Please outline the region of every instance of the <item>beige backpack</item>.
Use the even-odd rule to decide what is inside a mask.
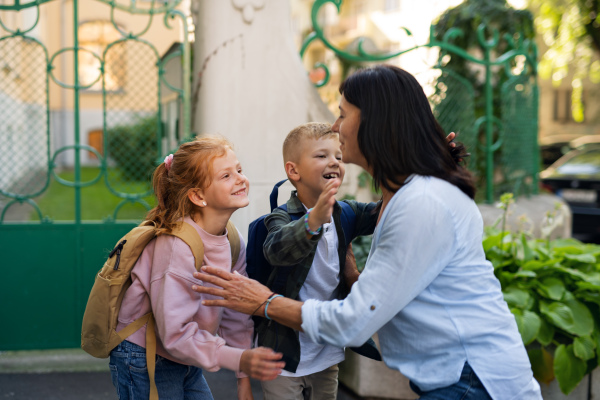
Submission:
[[[150,391],[150,399],[159,399],[154,379],[156,346],[154,315],[150,312],[139,318],[118,332],[116,331],[118,315],[124,295],[132,282],[130,276],[132,270],[147,244],[156,236],[155,229],[151,222],[145,221],[119,240],[102,268],[97,275],[88,300],[82,322],[81,345],[82,349],[91,355],[98,358],[108,358],[112,349],[147,323],[146,336],[146,357],[151,386]],[[204,253],[204,247],[201,239],[194,227],[185,222],[169,234],[184,241],[190,248],[194,254],[196,270],[201,269]],[[232,267],[236,264],[240,251],[240,240],[238,232],[233,223],[228,222],[227,228],[232,257]]]

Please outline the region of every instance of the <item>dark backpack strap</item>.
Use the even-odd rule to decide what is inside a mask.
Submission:
[[[285,179],[275,184],[275,185],[270,195],[270,199],[271,213],[276,207],[277,209],[278,191],[280,186],[288,180],[289,179]]]
[[[344,232],[345,240],[345,248],[349,245],[355,237],[356,212],[351,205],[343,201],[337,201],[341,208],[341,220],[342,228]]]

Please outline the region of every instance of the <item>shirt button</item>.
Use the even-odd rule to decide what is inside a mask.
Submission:
[[[373,305],[371,305],[370,310],[372,311],[376,309],[377,308]]]

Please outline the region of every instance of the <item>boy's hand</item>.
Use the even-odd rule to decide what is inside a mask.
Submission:
[[[308,220],[309,228],[313,231],[318,230],[322,225],[331,221],[331,216],[333,211],[333,207],[335,203],[335,196],[337,193],[342,180],[338,179],[331,179],[326,185],[323,191],[319,197],[316,204],[310,213]]]
[[[255,348],[246,350],[242,353],[240,361],[240,370],[252,378],[260,380],[273,380],[280,374],[286,362],[280,361],[283,354],[274,352],[272,349],[264,347]]]
[[[237,388],[238,400],[254,400],[251,387],[250,378],[248,377],[244,377],[246,378],[238,378],[237,383]]]

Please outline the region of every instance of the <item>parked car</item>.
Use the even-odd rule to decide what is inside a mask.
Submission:
[[[570,142],[578,137],[572,134],[560,134],[558,135],[546,136],[539,139],[539,145],[540,149],[541,161],[543,168],[547,168],[561,157],[571,150]]]
[[[573,215],[573,236],[583,241],[600,243],[600,144],[588,144],[578,149],[572,150],[560,158],[548,168],[540,173],[540,180],[542,187],[563,198],[570,207]]]

